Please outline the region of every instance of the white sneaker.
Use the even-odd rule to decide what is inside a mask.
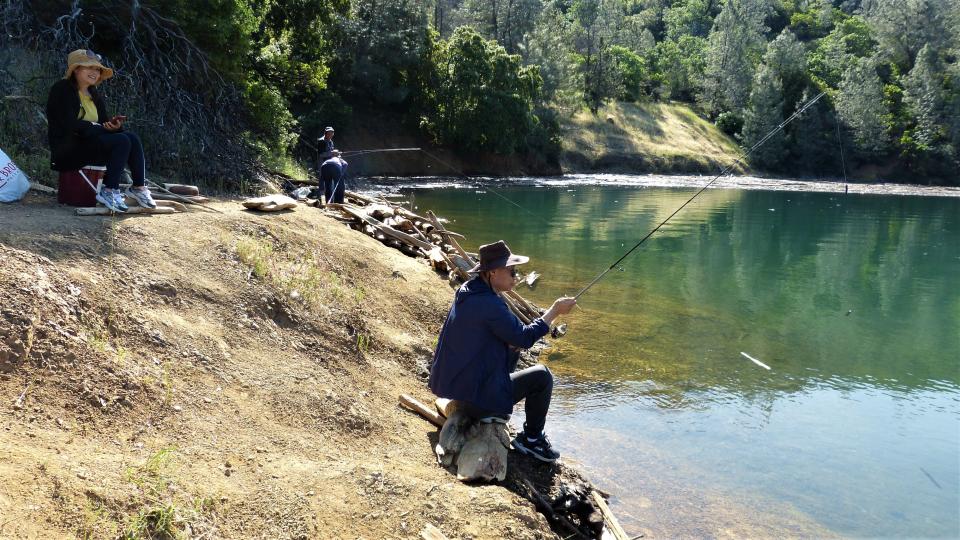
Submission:
[[[138,189],[134,189],[131,187],[126,190],[126,195],[136,200],[137,204],[142,207],[151,208],[156,208],[157,206],[148,188]]]
[[[126,212],[128,208],[123,201],[120,190],[112,190],[105,188],[101,188],[100,192],[96,193],[95,200],[112,211],[121,213]]]

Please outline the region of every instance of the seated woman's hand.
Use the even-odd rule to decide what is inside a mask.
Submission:
[[[122,122],[118,120],[111,120],[103,123],[102,125],[107,131],[114,132],[120,130],[122,126]]]

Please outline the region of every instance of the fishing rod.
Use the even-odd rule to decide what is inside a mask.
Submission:
[[[411,151],[420,151],[422,148],[416,148],[412,147],[410,148],[395,148],[375,149],[357,150],[340,152],[340,156],[353,156],[374,153],[394,152]]]
[[[484,189],[493,193],[505,201],[523,211],[529,214],[536,219],[550,226],[550,222],[539,216],[533,212],[527,209],[500,193],[495,189],[488,185],[483,185]],[[465,178],[469,179],[470,177],[461,170],[431,153],[421,148],[420,151],[429,157],[452,170],[454,172]]]
[[[745,152],[741,152],[731,164],[723,168],[718,175],[705,185],[632,247],[611,265],[597,276],[585,287],[572,298],[577,299],[587,291],[639,247],[685,207],[719,179],[730,172],[732,168],[746,158],[769,139],[820,99],[827,92],[821,92],[796,111],[772,130]]]

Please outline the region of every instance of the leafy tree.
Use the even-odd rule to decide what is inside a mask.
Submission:
[[[656,47],[654,55],[654,62],[655,68],[653,77],[660,82],[661,86],[658,91],[659,97],[691,102],[702,90],[702,84],[705,62],[706,39],[690,36],[683,36],[678,42],[667,40],[659,42]]]
[[[952,0],[865,0],[861,9],[881,45],[880,49],[882,59],[891,60],[905,73],[914,64],[917,54],[928,43],[936,50],[942,50],[951,44],[951,40],[955,39],[957,28],[947,28],[948,7]]]
[[[548,99],[556,97],[563,101],[571,101],[568,97],[578,93],[582,83],[581,75],[576,69],[571,57],[570,46],[572,38],[572,23],[556,5],[550,4],[543,9],[529,37],[526,52],[526,59],[528,63],[539,66],[543,81],[543,92]],[[580,100],[579,95],[571,100]]]
[[[343,38],[338,47],[338,61],[335,65],[336,78],[331,84],[340,95],[349,95],[354,103],[364,102],[387,107],[407,107],[411,99],[410,93],[415,90],[423,69],[429,65],[428,53],[433,49],[433,35],[428,28],[426,11],[413,0],[354,0],[352,17],[343,24]]]
[[[434,91],[429,97],[421,124],[438,143],[451,145],[466,151],[491,151],[501,153],[510,153],[518,151],[538,121],[533,112],[533,103],[539,96],[542,81],[536,67],[522,66],[518,55],[508,55],[504,48],[493,41],[484,40],[477,31],[469,27],[459,27],[448,41],[440,42],[435,53],[435,70],[432,80]]]
[[[744,107],[749,96],[754,69],[765,44],[764,34],[767,30],[764,20],[768,11],[767,5],[760,0],[726,0],[721,12],[716,18],[709,36],[703,92],[701,97],[703,104],[714,114],[724,109],[738,111]]]
[[[743,135],[744,146],[751,148],[757,144],[783,121],[783,89],[780,79],[768,65],[762,63],[755,74],[753,88],[744,114]],[[786,154],[785,133],[780,129],[769,138],[750,155],[750,163],[765,170],[775,170],[781,163]]]
[[[572,32],[574,48],[574,60],[582,76],[583,86],[583,98],[590,108],[595,113],[603,101],[617,95],[620,91],[621,84],[617,70],[607,48],[615,43],[615,30],[622,19],[623,11],[613,2],[604,3],[599,0],[575,0],[569,9],[572,19]]]
[[[679,0],[667,9],[664,15],[664,20],[666,27],[666,37],[671,40],[676,41],[684,36],[707,37],[713,24],[713,15],[710,11],[710,0]]]
[[[815,80],[820,81],[823,85],[835,88],[840,84],[844,71],[860,58],[873,56],[876,51],[877,43],[873,38],[869,26],[861,17],[855,16],[851,17],[843,16],[842,20],[838,21],[832,31],[825,37],[817,42],[817,47],[808,55],[808,73]]]
[[[525,35],[531,31],[543,6],[542,0],[466,0],[459,8],[461,19],[475,28],[483,35],[498,42],[505,47],[508,52],[517,53]]]
[[[884,99],[883,86],[877,73],[874,59],[863,58],[857,60],[844,72],[837,97],[837,109],[841,119],[852,130],[857,149],[866,155],[878,155],[888,149],[890,141],[887,129],[890,115]]]
[[[790,152],[787,162],[791,164],[791,168],[796,167],[797,173],[840,177],[844,175],[840,143],[838,139],[839,122],[836,114],[826,96],[811,106],[801,115],[786,126],[787,146]],[[814,87],[806,87],[794,106],[795,110],[803,106],[820,91]]]
[[[645,60],[628,48],[616,44],[608,49],[609,55],[614,66],[618,73],[618,78],[621,82],[621,93],[616,97],[621,100],[632,101],[637,101],[650,93],[649,76]]]
[[[807,82],[806,69],[806,50],[789,29],[784,29],[777,38],[769,43],[763,57],[763,63],[770,68],[774,76],[782,82],[783,88],[783,103],[789,107],[798,100],[803,89]],[[783,110],[785,116],[793,111]]]

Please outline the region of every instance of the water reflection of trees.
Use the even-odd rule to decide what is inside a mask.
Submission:
[[[850,196],[816,193],[711,190],[704,193],[662,231],[584,297],[584,310],[571,321],[571,335],[556,346],[557,369],[581,380],[602,380],[633,396],[645,393],[664,407],[688,407],[701,386],[732,392],[744,399],[774,399],[760,388],[789,393],[811,386],[852,387],[862,383],[902,391],[946,383],[955,389],[960,385],[960,258],[960,200],[914,197]],[[455,192],[439,211],[458,215],[457,228],[479,243],[503,236],[515,250],[533,256],[533,265],[546,276],[531,296],[544,303],[559,294],[575,292],[687,199],[693,190],[582,187],[575,189],[526,188],[501,192],[525,209],[516,208],[495,197]],[[738,357],[742,349],[774,366],[775,377]],[[635,381],[656,381],[656,390],[634,385]]]

